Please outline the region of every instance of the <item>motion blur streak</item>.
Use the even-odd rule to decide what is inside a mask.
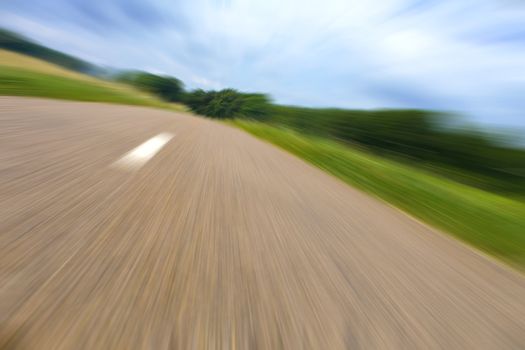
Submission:
[[[296,158],[241,131],[213,121],[171,112],[133,107],[1,97],[0,109],[0,349],[461,349],[520,349],[525,343],[525,279],[518,273],[423,225],[387,205],[360,192]],[[136,172],[121,172],[109,166],[131,149],[163,131],[178,135]]]
[[[167,143],[172,139],[173,135],[168,133],[161,133],[145,142],[128,153],[116,162],[115,161],[114,166],[124,168],[134,169],[139,168],[152,158]]]

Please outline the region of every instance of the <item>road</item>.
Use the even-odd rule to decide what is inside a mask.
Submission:
[[[289,154],[236,129],[203,118],[138,107],[7,97],[0,97],[0,349],[525,349],[525,279],[522,275],[307,164]]]

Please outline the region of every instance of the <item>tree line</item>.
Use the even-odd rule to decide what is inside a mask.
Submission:
[[[499,142],[497,137],[471,128],[453,128],[445,126],[453,116],[437,112],[421,110],[354,110],[309,108],[277,105],[273,103],[268,95],[256,93],[245,93],[232,89],[225,89],[218,91],[206,91],[201,89],[186,91],[182,82],[174,77],[165,77],[143,72],[130,72],[120,75],[119,80],[131,84],[140,89],[155,94],[166,101],[183,103],[188,106],[194,113],[217,119],[246,118],[289,128],[300,132],[328,138],[365,148],[373,152],[398,160],[415,163],[472,185],[499,192],[525,194],[525,150]]]

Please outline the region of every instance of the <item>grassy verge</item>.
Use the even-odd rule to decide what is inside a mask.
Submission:
[[[436,227],[442,229],[490,254],[495,256],[523,270],[525,266],[525,204],[508,198],[435,176],[418,169],[360,151],[330,140],[302,135],[292,131],[254,122],[236,120],[232,124],[274,144],[298,156],[354,186],[375,195]]]
[[[31,96],[51,98],[71,100],[101,102],[137,105],[168,109],[178,111],[187,111],[186,107],[178,104],[166,103],[154,97],[121,85],[101,80],[66,70],[43,61],[0,50],[0,95],[21,96]]]

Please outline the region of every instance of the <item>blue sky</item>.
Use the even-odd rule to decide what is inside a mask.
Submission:
[[[100,64],[122,68],[133,68],[173,75],[181,79],[191,88],[217,89],[230,86],[245,91],[268,92],[278,103],[357,108],[426,108],[461,112],[476,122],[525,127],[525,2],[520,0],[184,0],[17,0],[0,2],[1,25],[19,32],[50,46]]]

